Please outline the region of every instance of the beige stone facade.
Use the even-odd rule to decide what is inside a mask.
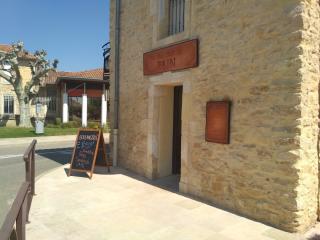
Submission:
[[[18,124],[18,119],[17,117],[20,113],[19,104],[16,93],[15,93],[12,85],[2,78],[0,76],[0,126],[17,126]],[[20,68],[21,78],[22,76],[23,85],[29,81],[30,81],[32,76],[30,67],[27,66],[28,62],[26,62],[21,64]],[[7,96],[13,96],[14,100],[14,113],[9,115],[4,114],[4,97]],[[41,110],[41,115],[40,113],[39,117],[45,118],[46,114],[47,114],[47,110],[46,106],[43,106]],[[33,104],[32,102],[30,112],[31,110],[31,117],[36,117],[35,106],[34,102]],[[41,95],[45,92],[44,88],[40,90]]]
[[[263,1],[251,0],[245,1],[227,0],[186,0],[185,17],[185,28],[183,32],[172,36],[166,36],[163,11],[167,0],[143,0],[139,1],[121,0],[120,53],[120,84],[118,164],[149,178],[158,178],[169,174],[166,166],[170,160],[170,146],[166,145],[170,139],[170,113],[165,113],[171,99],[173,86],[183,85],[182,122],[182,137],[180,191],[194,195],[240,214],[288,231],[304,231],[313,225],[317,219],[319,191],[318,155],[319,75],[319,40],[320,32],[319,3],[315,0],[271,0]],[[195,68],[149,76],[143,76],[143,53],[181,41],[195,38],[199,39],[199,66]],[[206,103],[211,100],[226,100],[232,101],[230,145],[205,142]],[[111,103],[114,97],[114,48],[115,0],[111,0],[111,20]],[[111,118],[114,106],[112,102],[111,107]]]
[[[14,98],[14,115],[20,114],[19,113],[19,106],[17,98],[12,86],[3,79],[0,78],[0,122],[0,126],[16,126],[16,122],[15,117],[11,116],[4,116],[4,97],[7,96],[13,96]]]

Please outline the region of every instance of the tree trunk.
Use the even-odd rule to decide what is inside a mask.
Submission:
[[[30,101],[28,97],[21,97],[19,98],[20,116],[19,127],[32,127],[30,116]]]

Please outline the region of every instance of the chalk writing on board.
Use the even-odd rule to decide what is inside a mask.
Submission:
[[[79,129],[72,158],[68,176],[70,176],[72,171],[85,172],[90,172],[90,179],[92,178],[93,170],[96,164],[97,159],[100,164],[108,167],[108,171],[110,171],[108,163],[106,157],[106,152],[104,140],[102,131],[98,129]]]
[[[91,131],[81,130],[83,131],[79,131],[79,135],[77,140],[75,152],[73,159],[72,166],[73,169],[83,170],[87,170],[90,171],[92,167],[99,138],[99,131]]]

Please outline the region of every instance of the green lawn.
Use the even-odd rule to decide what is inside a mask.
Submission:
[[[77,133],[78,128],[45,128],[45,133],[40,135],[35,134],[35,132],[34,128],[28,128],[8,127],[0,127],[0,138],[15,138],[26,137],[45,136],[49,136],[68,135],[73,135]]]

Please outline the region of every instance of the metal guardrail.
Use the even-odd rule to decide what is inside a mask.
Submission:
[[[25,162],[25,167],[26,173],[25,180],[22,184],[14,201],[11,208],[8,213],[0,230],[0,240],[6,240],[8,239],[13,240],[26,240],[25,225],[28,221],[29,217],[29,213],[32,201],[33,195],[35,195],[35,148],[37,141],[34,139],[25,152],[23,158]]]
[[[32,142],[26,150],[24,154],[23,158],[25,162],[25,167],[26,173],[25,180],[30,183],[30,193],[28,197],[28,207],[27,222],[29,219],[29,212],[31,205],[33,196],[35,195],[35,148],[37,141],[38,140],[33,140]]]

